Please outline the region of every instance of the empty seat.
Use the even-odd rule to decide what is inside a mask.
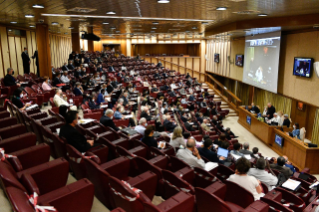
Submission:
[[[15,124],[17,125],[13,125],[3,128],[0,129],[0,136],[2,140],[8,138],[19,135],[23,134],[27,132],[27,130],[24,124]]]
[[[0,121],[0,129],[8,126],[16,125],[17,123],[17,119],[14,117],[5,117],[7,118],[2,118]]]
[[[37,139],[35,134],[30,132],[22,134],[16,136],[5,139],[1,141],[0,142],[0,148],[4,148],[7,153],[9,153],[20,150],[36,145]]]

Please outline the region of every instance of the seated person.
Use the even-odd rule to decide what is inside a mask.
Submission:
[[[65,98],[67,97],[63,94],[61,89],[56,89],[56,93],[53,99],[54,104],[58,107],[61,107],[59,106],[64,105],[68,107],[69,105],[69,103],[63,98]]]
[[[62,117],[63,116],[64,119],[66,119],[66,116],[68,111],[68,107],[64,105],[61,105],[59,108],[59,113]]]
[[[268,120],[267,122],[268,124],[278,126],[278,124],[279,124],[281,120],[279,119],[281,119],[280,116],[279,117],[277,113],[274,113],[273,116],[273,118]]]
[[[115,88],[117,88],[118,85],[117,78],[113,78],[112,83],[111,81],[111,85]]]
[[[213,148],[213,143],[211,139],[209,138],[204,140],[204,147],[198,148],[198,150],[201,156],[206,158],[207,159],[212,162],[219,163],[223,164],[225,159],[227,159],[222,156],[218,157],[216,152],[211,151],[212,146]]]
[[[96,94],[94,91],[91,96],[90,100],[88,104],[90,109],[92,110],[97,109],[101,108],[100,107],[96,102]]]
[[[124,107],[122,106],[117,106],[116,110],[114,114],[114,119],[119,119],[117,120],[121,119],[123,120],[125,119],[123,115],[122,114],[124,111]],[[130,118],[129,119],[129,127],[134,127],[136,125],[134,119]]]
[[[173,132],[176,126],[175,122],[173,122],[171,121],[171,117],[170,115],[166,115],[165,118],[164,123],[163,121],[163,125],[167,131],[172,132]]]
[[[211,128],[207,125],[209,124],[208,119],[203,119],[203,124],[202,122],[201,127],[206,131],[211,132]]]
[[[144,135],[144,133],[146,129],[147,125],[147,120],[145,118],[141,118],[139,121],[139,125],[135,126],[134,130],[141,134],[143,137]]]
[[[263,183],[267,186],[269,191],[271,190],[277,185],[278,179],[272,171],[270,167],[269,166],[269,162],[263,158],[259,158],[256,163],[256,168],[250,168],[247,174],[250,176],[254,176],[255,178]],[[270,173],[269,172],[265,170],[266,166]]]
[[[256,147],[255,146],[252,150],[252,152],[251,157],[256,159],[260,158],[259,154],[258,153],[259,149]]]
[[[236,162],[236,166],[235,174],[231,175],[230,176],[227,180],[228,180],[235,183],[249,191],[254,197],[254,201],[258,200],[265,195],[262,192],[262,188],[260,184],[260,181],[255,178],[255,177],[247,175],[251,165],[250,161],[243,157],[239,158]]]
[[[115,131],[119,131],[119,128],[114,124],[113,119],[113,111],[112,109],[108,109],[105,111],[105,115],[102,116],[100,120],[100,123],[107,127],[109,127],[115,130]]]
[[[171,91],[168,91],[169,96],[172,97],[176,97],[176,95],[174,91],[173,90],[169,90]]]
[[[24,104],[21,99],[23,97],[22,90],[21,88],[18,88],[13,92],[12,103],[13,104],[19,109],[23,111],[27,108],[26,107],[32,106],[31,105],[31,103],[28,103]]]
[[[67,66],[69,70],[72,70],[76,68],[73,66],[73,61],[71,60],[69,60],[69,62],[68,66]]]
[[[153,84],[151,91],[153,93],[159,93],[159,91],[156,84]]]
[[[154,134],[155,129],[153,125],[149,125],[151,126],[147,126],[146,129],[144,133],[144,137],[142,138],[142,142],[146,144],[149,147],[153,147],[157,148],[158,147],[158,143],[157,142],[154,138],[153,136]]]
[[[98,145],[100,144],[94,144],[94,140],[87,140],[85,136],[80,133],[75,127],[78,123],[78,113],[79,112],[71,110],[67,112],[66,117],[66,125],[62,126],[59,133],[59,137],[64,138],[66,139],[68,144],[72,145],[75,148],[80,152],[82,153],[87,151],[93,147]]]
[[[184,148],[186,147],[186,143],[182,134],[182,128],[178,126],[174,129],[173,134],[170,140],[169,144],[175,148],[180,148],[182,146]]]
[[[245,154],[250,155],[253,153],[250,151],[249,150],[249,143],[245,142],[243,146],[243,150],[242,148],[239,152],[245,155]]]
[[[232,132],[230,128],[226,128],[225,133],[227,139],[230,140],[234,138],[237,138],[239,136],[235,136],[233,132]]]
[[[50,85],[49,81],[49,77],[45,76],[44,79],[45,80],[42,84],[42,86],[41,86],[44,91],[51,91],[52,89],[56,89]]]
[[[183,111],[181,113],[181,119],[184,123],[187,122],[188,118],[187,113]]]
[[[283,155],[283,157],[285,160],[285,166],[291,169],[291,170],[294,174],[296,170],[295,169],[291,162],[289,161],[287,156],[285,155]]]
[[[286,126],[288,129],[290,126],[290,122],[291,124],[288,114],[284,114],[284,118],[282,126]]]
[[[239,152],[239,151],[241,147],[240,143],[237,143],[233,144],[233,147],[234,149],[230,151],[230,153],[236,155],[240,156],[244,156],[245,155]]]
[[[90,75],[87,80],[86,85],[88,88],[91,88],[95,86],[94,76],[92,75]]]
[[[226,137],[224,133],[221,133],[218,139],[215,140],[214,143],[215,144],[222,148],[227,149],[228,149],[229,145],[229,143],[226,139]]]
[[[73,91],[73,92],[75,95],[76,96],[82,96],[84,92],[83,88],[82,87],[80,82],[76,82],[75,87]]]
[[[186,97],[183,97],[181,100],[181,104],[185,104],[183,105],[188,104]]]
[[[63,66],[60,68],[64,71],[69,71],[66,61]]]
[[[198,112],[200,113],[196,113],[196,115],[195,115],[197,120],[201,125],[203,122],[204,117],[202,112]]]
[[[64,72],[60,79],[62,82],[62,83],[66,84],[70,83],[70,77],[68,75],[68,71],[64,71]]]
[[[300,128],[298,123],[295,123],[293,126],[293,131],[288,133],[287,131],[287,135],[288,134],[292,137],[298,137],[296,138],[300,139]]]
[[[184,123],[185,128],[189,131],[191,131],[189,132],[195,131],[195,130],[192,125],[193,125],[192,120],[193,119],[189,118],[188,117],[187,122]]]
[[[145,118],[147,121],[151,121],[152,120],[152,116],[151,115],[148,107],[147,106],[143,106],[141,109],[142,111],[140,115],[141,118]]]
[[[260,110],[257,105],[256,107],[253,101],[251,104],[251,108],[250,111],[256,114],[260,113]]]
[[[16,86],[14,85],[20,86],[20,84],[18,83],[16,83],[16,79],[13,77],[14,73],[13,69],[12,68],[8,68],[7,71],[7,75],[5,76],[3,81],[5,86]]]
[[[192,167],[205,168],[205,163],[203,159],[201,157],[197,148],[196,147],[196,143],[194,139],[193,138],[189,138],[187,141],[185,149],[179,149],[176,155],[176,157],[180,159]]]
[[[272,164],[270,164],[270,168],[276,170],[280,172],[284,175],[286,179],[289,179],[292,175],[293,173],[290,168],[285,166],[286,161],[285,158],[280,156],[276,159],[277,158],[272,158],[274,159],[274,163]]]
[[[74,77],[78,79],[82,78],[82,74],[81,67],[79,67],[75,70],[74,75]]]
[[[61,74],[60,72],[57,72],[57,74],[53,81],[53,86],[57,86],[58,84],[62,84],[62,81],[60,80]]]

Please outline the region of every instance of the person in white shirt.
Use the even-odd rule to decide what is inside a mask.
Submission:
[[[263,80],[263,76],[262,69],[260,66],[257,70],[255,75],[258,82],[261,82]]]
[[[266,194],[262,193],[262,188],[260,184],[260,181],[255,178],[255,177],[247,175],[251,165],[250,161],[243,157],[240,157],[236,162],[236,167],[235,174],[231,175],[230,176],[227,180],[235,183],[244,188],[250,192],[251,192],[254,197],[255,201],[258,200]]]
[[[263,158],[259,158],[256,163],[256,168],[250,168],[247,174],[254,177],[259,180],[267,186],[269,191],[273,189],[276,185],[278,181],[278,179],[274,174],[269,166],[269,165],[268,161]],[[267,169],[272,173],[268,173],[265,169],[267,165]]]
[[[269,124],[278,125],[281,121],[281,117],[277,115],[279,114],[275,113],[274,112],[274,117],[266,122]]]
[[[144,133],[146,129],[147,123],[146,119],[145,118],[141,118],[139,121],[139,125],[135,126],[134,130],[141,134],[144,138]]]
[[[64,73],[61,77],[60,79],[63,83],[67,84],[71,81],[70,80],[68,76],[68,71],[64,71]]]
[[[68,102],[63,99],[63,94],[61,89],[57,89],[56,92],[55,96],[54,96],[53,100],[56,106],[59,107],[62,105],[64,105],[68,107],[69,106]]]
[[[192,167],[206,168],[205,167],[205,163],[203,159],[201,157],[196,147],[196,143],[194,139],[193,138],[189,138],[187,141],[185,149],[179,149],[176,155],[176,157],[180,159]]]

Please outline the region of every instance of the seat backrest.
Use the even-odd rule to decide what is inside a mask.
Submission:
[[[171,162],[171,171],[175,172],[186,167],[191,167],[183,161],[174,156],[170,156]]]
[[[9,163],[5,162],[0,162],[0,173],[1,181],[0,181],[2,188],[13,187],[17,188],[23,191],[24,192],[26,192],[26,190],[23,185],[19,182],[18,177],[16,173]]]
[[[266,203],[270,206],[269,208],[269,212],[279,212],[277,211],[284,212],[293,212],[293,210],[292,210],[287,207],[286,207],[279,202],[267,198],[261,197],[261,199],[260,200]]]
[[[28,87],[24,87],[24,91],[29,95],[33,94],[37,94],[36,93],[32,88]]]
[[[27,196],[25,192],[22,190],[18,188],[14,187],[10,187],[6,189],[7,196],[13,208],[13,211],[33,212],[35,211],[34,208],[29,201]]]
[[[86,177],[86,170],[83,158],[83,155],[76,149],[72,146],[68,144],[66,144],[66,147],[68,154],[70,166],[73,171],[75,175],[75,176],[78,180]]]
[[[228,201],[238,205],[244,208],[248,207],[253,201],[254,203],[254,197],[251,192],[247,191],[246,189],[235,183],[227,180],[227,181],[223,182],[227,185],[226,197],[225,195],[225,201]],[[238,195],[239,194],[241,195]]]
[[[140,174],[143,173],[147,171],[150,171],[156,174],[157,175],[157,179],[160,180],[162,179],[162,174],[161,169],[156,166],[155,166],[148,161],[144,158],[137,156],[138,157],[134,157],[133,160],[136,164],[138,168],[138,173],[136,174]]]
[[[125,211],[130,212],[137,212],[144,211],[144,209],[141,198],[142,195],[144,199],[148,197],[144,197],[143,192],[139,193],[138,195],[122,182],[116,178],[112,177],[109,177],[109,183],[111,190],[111,194],[115,203],[116,208],[117,207],[122,207]],[[134,200],[135,198],[135,201],[131,201]],[[118,194],[120,193],[121,195]]]
[[[27,132],[27,130],[24,124],[18,124],[14,125],[11,125],[11,126],[0,129],[0,135],[2,139],[4,139],[12,137],[23,134]]]
[[[193,194],[195,193],[195,191],[192,185],[177,176],[173,173],[167,170],[162,170],[162,174],[164,183],[164,192],[163,197],[165,199],[167,199],[175,195],[179,192],[182,191]]]
[[[304,141],[305,137],[306,131],[304,127],[303,126],[300,130],[300,140]]]
[[[197,208],[197,212],[232,212],[232,211],[228,205],[221,199],[215,195],[209,192],[202,188],[195,188],[196,202]]]

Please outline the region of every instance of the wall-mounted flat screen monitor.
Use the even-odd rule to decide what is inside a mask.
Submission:
[[[235,64],[236,66],[243,67],[244,61],[244,55],[237,54],[235,60]]]
[[[281,147],[283,147],[284,142],[284,138],[276,134],[275,137],[275,143]]]
[[[246,117],[246,121],[250,126],[251,124],[251,117],[249,116]]]
[[[313,59],[311,58],[303,58],[295,57],[294,60],[294,64],[293,75],[308,78],[310,78],[312,74]]]
[[[220,54],[216,53],[214,55],[214,62],[219,63],[219,55]]]

